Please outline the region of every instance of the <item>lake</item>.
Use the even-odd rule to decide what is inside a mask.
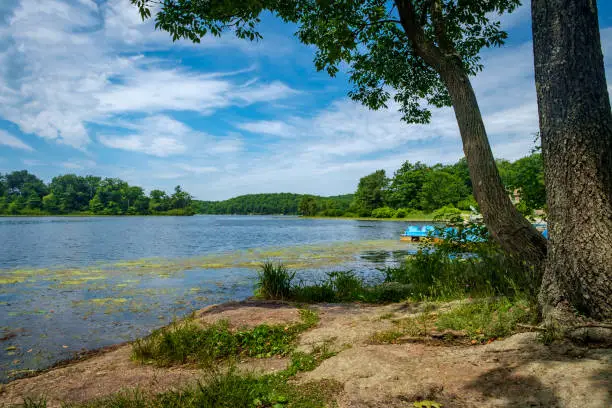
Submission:
[[[372,281],[382,278],[378,268],[397,263],[407,254],[415,250],[414,245],[399,241],[399,236],[407,226],[418,222],[388,222],[333,219],[308,219],[280,216],[196,216],[192,217],[90,217],[0,218],[0,382],[96,348],[134,339],[206,305],[233,300],[240,300],[252,296],[258,265],[265,260],[282,261],[297,272],[296,280],[306,282],[324,278],[327,271],[350,269]]]

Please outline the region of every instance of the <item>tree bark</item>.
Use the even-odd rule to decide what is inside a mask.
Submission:
[[[460,61],[456,60],[448,63],[443,66],[441,74],[450,94],[456,118],[458,123],[472,182],[474,195],[479,205],[484,221],[492,235],[508,253],[515,255],[533,267],[534,279],[539,283],[542,263],[546,256],[546,241],[513,205],[502,183],[487,136],[485,127],[474,92],[468,76],[461,65]]]
[[[612,115],[605,75],[599,32],[596,0],[532,0],[532,13],[536,85],[542,143],[548,210],[549,249],[540,296],[544,312],[557,320],[572,319],[575,310],[595,319],[612,319]]]

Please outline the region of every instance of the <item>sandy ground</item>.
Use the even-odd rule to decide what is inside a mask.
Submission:
[[[385,306],[341,305],[316,305],[321,321],[317,326],[300,336],[299,348],[308,351],[315,345],[325,343],[340,353],[325,361],[314,371],[298,375],[297,382],[326,379],[337,380],[345,386],[338,398],[339,407],[410,407],[414,401],[425,399],[435,400],[445,407],[545,407],[608,408],[612,406],[612,350],[579,348],[568,344],[545,346],[537,342],[535,333],[522,333],[487,345],[439,346],[427,341],[385,345],[371,344],[371,336],[375,333],[393,328],[393,319],[416,315],[422,311],[422,304],[399,303]],[[111,394],[120,390],[138,388],[145,392],[157,392],[184,386],[205,378],[205,373],[195,368],[184,367],[162,368],[139,364],[130,360],[130,346],[126,345],[43,373],[34,377],[13,381],[0,389],[0,407],[21,403],[23,397],[45,396],[50,407],[60,406],[61,402],[79,402]],[[254,326],[262,323],[283,324],[299,321],[299,310],[292,305],[275,302],[240,302],[209,307],[197,313],[195,317],[205,323],[227,318],[233,327]],[[287,359],[270,358],[257,360],[251,359],[239,362],[239,368],[246,371],[269,372],[285,369]]]

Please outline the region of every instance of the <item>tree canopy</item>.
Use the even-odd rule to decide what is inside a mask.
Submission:
[[[125,181],[115,178],[102,178],[94,176],[81,176],[70,174],[55,176],[48,185],[36,176],[25,170],[0,175],[0,214],[11,215],[44,215],[81,214],[120,215],[142,215],[155,214],[192,215],[192,197],[178,186],[170,197],[163,191],[153,190],[148,198],[141,187],[131,186]]]

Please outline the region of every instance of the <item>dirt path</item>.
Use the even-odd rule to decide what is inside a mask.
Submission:
[[[341,407],[410,407],[415,400],[430,399],[442,403],[444,407],[546,407],[607,408],[612,406],[612,349],[588,350],[566,345],[550,347],[538,343],[533,333],[523,333],[484,346],[439,346],[417,343],[374,345],[370,341],[372,334],[393,328],[392,319],[419,314],[423,305],[401,303],[383,306],[341,305],[316,305],[321,320],[319,325],[301,336],[299,348],[307,351],[314,345],[326,343],[340,352],[313,371],[299,376],[297,382],[332,378],[344,384],[344,391],[338,402]],[[129,345],[30,378],[18,380],[4,386],[0,392],[0,407],[22,402],[24,396],[46,395],[49,407],[59,406],[62,401],[79,402],[106,395],[128,388],[139,388],[145,392],[159,392],[192,383],[203,377],[204,373],[197,369],[184,367],[158,368],[133,362],[129,358]],[[298,308],[287,304],[264,302],[245,302],[210,307],[196,314],[197,318],[206,323],[228,318],[233,326],[252,326],[263,323],[290,323],[299,320]],[[286,359],[243,360],[239,365],[242,370],[269,372],[286,368]]]

